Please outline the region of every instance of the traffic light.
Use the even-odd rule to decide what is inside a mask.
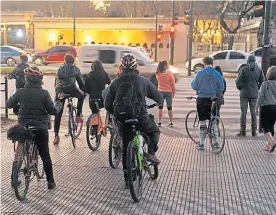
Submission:
[[[178,25],[178,17],[179,13],[177,12],[175,12],[174,15],[174,23],[172,24],[177,25]]]
[[[158,28],[157,41],[160,42],[162,40],[163,30],[162,31],[163,25],[159,25]]]
[[[190,25],[190,10],[186,10],[185,12],[184,21],[184,25]]]
[[[265,13],[265,1],[254,1],[254,5],[255,7],[253,11],[254,17],[263,17]]]
[[[159,43],[162,39],[162,35],[163,34],[159,33],[157,35],[157,40]]]
[[[171,25],[170,30],[170,37],[174,37],[175,35],[175,26],[173,25]]]

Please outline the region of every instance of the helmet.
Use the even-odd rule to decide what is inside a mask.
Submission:
[[[39,77],[43,77],[43,73],[42,72],[38,67],[34,66],[35,67],[26,67],[28,68],[24,69],[24,72],[27,77],[34,76]]]
[[[126,69],[132,70],[136,70],[137,66],[136,58],[132,55],[128,54],[129,55],[125,55],[121,60],[121,64],[120,66],[122,70],[128,70]]]

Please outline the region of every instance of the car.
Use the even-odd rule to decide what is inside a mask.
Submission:
[[[81,72],[84,76],[91,71],[91,65],[94,60],[100,60],[105,70],[112,78],[116,77],[120,63],[122,57],[127,54],[131,54],[135,56],[138,64],[140,73],[144,76],[148,78],[152,78],[155,74],[157,69],[158,63],[154,62],[144,51],[136,47],[115,45],[103,44],[91,44],[87,45],[83,45],[79,50],[79,54],[77,59],[76,64],[79,68]],[[170,69],[174,75],[176,80],[180,77],[180,73],[177,67],[170,66]]]
[[[36,53],[33,56],[33,60],[37,66],[50,64],[51,63],[62,63],[64,62],[64,58],[66,54],[70,54],[74,56],[76,59],[77,55],[77,48],[73,46],[58,45],[51,48],[44,52]]]
[[[15,65],[20,63],[20,55],[25,54],[28,56],[29,62],[32,61],[32,57],[27,53],[23,50],[16,47],[10,46],[1,46],[1,64],[7,64],[9,66],[15,66]]]
[[[270,47],[270,66],[276,66],[276,45],[274,45]],[[261,64],[262,56],[262,52],[263,48],[261,47],[258,48],[251,52],[250,53],[256,56],[256,59],[259,64]]]
[[[246,67],[248,56],[251,54],[242,51],[227,50],[223,51],[219,51],[214,53],[209,56],[212,57],[214,61],[214,66],[220,66],[223,72],[234,73],[238,73],[245,65]],[[203,58],[198,58],[196,59],[192,59],[191,67],[193,71],[197,72],[203,69],[204,67],[203,62]],[[188,61],[185,66],[188,68]]]

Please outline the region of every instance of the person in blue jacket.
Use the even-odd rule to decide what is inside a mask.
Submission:
[[[206,120],[210,120],[211,111],[212,105],[212,100],[216,98],[223,93],[223,91],[225,88],[222,76],[213,68],[213,58],[209,57],[204,57],[203,62],[205,68],[197,73],[194,79],[191,84],[192,89],[196,91],[197,97],[197,110],[200,123],[199,135],[200,141],[198,148],[200,150],[204,150],[204,147],[207,129]],[[217,137],[218,131],[217,127],[214,123],[214,130],[215,136],[213,139],[215,147],[219,147],[218,135]]]

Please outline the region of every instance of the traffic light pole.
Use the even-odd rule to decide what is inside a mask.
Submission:
[[[190,23],[189,30],[189,39],[188,43],[189,49],[188,48],[189,52],[187,53],[189,53],[188,60],[188,76],[191,76],[191,66],[192,54],[192,50],[193,34],[193,23],[194,25],[193,18],[193,0],[191,0],[190,3],[190,21],[189,25]]]
[[[76,46],[76,1],[74,0],[73,3],[73,45]]]
[[[270,64],[270,55],[269,51],[270,47],[270,32],[271,18],[271,14],[272,2],[270,1],[266,1],[265,4],[265,9],[264,26],[263,43],[262,61],[262,69],[264,73],[265,76],[268,68]]]
[[[174,41],[175,39],[173,34],[170,38],[170,65],[173,65],[174,61]],[[175,9],[175,4],[174,0],[172,0],[172,25],[174,25],[175,15],[175,11],[174,13]]]

